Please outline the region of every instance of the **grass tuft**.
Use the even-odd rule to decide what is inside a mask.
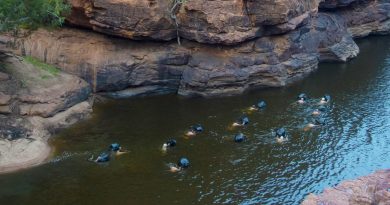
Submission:
[[[24,59],[24,60],[38,68],[39,68],[46,71],[54,76],[58,75],[58,74],[60,71],[57,67],[44,63],[37,59],[33,57],[29,56],[25,56]],[[46,75],[45,78],[47,77]]]

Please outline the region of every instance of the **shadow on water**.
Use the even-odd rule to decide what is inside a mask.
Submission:
[[[112,101],[95,105],[93,118],[65,130],[52,140],[57,152],[50,163],[36,168],[0,176],[0,204],[298,204],[309,192],[319,193],[326,187],[335,185],[343,180],[355,178],[378,169],[389,168],[390,122],[390,46],[390,37],[373,37],[359,42],[361,53],[358,58],[346,64],[322,64],[319,70],[301,82],[285,88],[256,91],[241,96],[210,99],[188,99],[175,96],[164,96]],[[325,93],[331,94],[332,99],[325,117],[327,125],[304,133],[303,127],[312,120],[311,111],[317,107],[318,99]],[[97,155],[113,142],[119,142],[130,152],[103,166],[85,161],[92,154]],[[230,124],[259,99],[265,99],[269,107],[262,111],[249,114],[250,124],[244,128],[228,129]],[[191,168],[177,174],[169,173],[167,163],[176,162],[180,156],[187,156],[191,162]],[[204,133],[190,139],[183,138],[183,134],[190,125],[200,122],[206,129]],[[283,126],[288,130],[289,140],[282,144],[277,143],[272,135],[274,129]],[[177,138],[178,146],[164,154],[160,150],[161,144],[170,138]],[[304,106],[294,104],[295,96],[301,92],[307,93],[312,100]],[[249,137],[246,141],[239,144],[233,142],[233,135],[240,131]]]

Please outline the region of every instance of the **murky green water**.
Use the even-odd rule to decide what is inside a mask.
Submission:
[[[334,185],[341,181],[368,174],[375,170],[390,167],[390,58],[390,37],[373,37],[359,42],[362,53],[358,58],[347,64],[331,64],[321,65],[319,70],[304,81],[287,88],[262,90],[241,96],[215,99],[185,99],[175,96],[152,97],[110,102],[96,105],[93,118],[62,132],[52,142],[56,148],[56,156],[46,165],[15,173],[0,176],[0,204],[185,204],[298,204],[310,192],[318,193],[326,187]],[[332,95],[332,101],[325,117],[327,124],[323,128],[307,132],[303,132],[303,127],[311,120],[310,111],[318,106],[314,102],[304,106],[294,105],[295,96],[301,92],[305,92],[316,100],[326,92]],[[106,165],[99,165],[85,161],[92,154],[97,154],[104,150],[112,142],[120,142],[131,153],[116,158]],[[267,100],[268,106],[266,110],[249,115],[251,122],[245,129],[228,130],[228,125],[241,115],[242,111],[259,99]],[[191,167],[180,173],[168,173],[168,163],[177,161],[180,156],[187,156],[191,162]],[[205,132],[191,139],[184,139],[183,134],[187,128],[194,123],[201,123],[207,128]],[[283,144],[276,143],[271,130],[283,125],[288,130],[290,137],[289,141]],[[169,138],[177,138],[178,146],[164,154],[160,150],[161,144]],[[240,130],[248,136],[247,142],[237,144],[232,141],[233,135]]]

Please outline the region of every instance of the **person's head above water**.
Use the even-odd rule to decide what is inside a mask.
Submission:
[[[243,133],[239,133],[235,135],[234,138],[234,142],[238,142],[236,143],[243,142],[246,138],[246,137]]]
[[[187,168],[191,165],[190,164],[189,160],[185,157],[181,157],[179,160],[177,165],[181,168]]]
[[[173,147],[177,145],[175,144],[177,144],[175,139],[170,139],[164,144],[168,147]]]
[[[298,95],[297,100],[299,103],[304,103],[307,99],[307,95],[304,93],[302,93]]]
[[[121,147],[118,143],[114,143],[109,146],[109,150],[115,152],[120,151]]]
[[[286,130],[283,128],[279,128],[277,129],[275,135],[276,133],[276,137],[286,137]]]

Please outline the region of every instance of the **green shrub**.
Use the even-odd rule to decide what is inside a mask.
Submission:
[[[58,26],[63,24],[65,17],[70,11],[70,6],[62,0],[1,0],[0,7],[0,32],[11,31],[11,30],[15,31],[21,28],[30,29],[34,29],[38,27],[45,26]]]

